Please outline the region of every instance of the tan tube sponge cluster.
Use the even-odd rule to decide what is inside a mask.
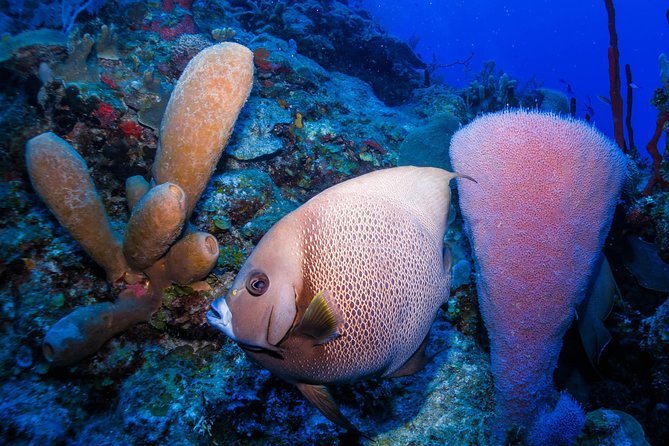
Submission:
[[[105,341],[134,324],[148,320],[161,304],[164,290],[173,282],[184,285],[204,278],[214,266],[218,257],[218,243],[211,234],[191,231],[186,222],[216,167],[240,111],[250,92],[253,78],[253,55],[246,47],[232,43],[221,43],[204,50],[191,60],[176,85],[164,116],[161,128],[160,145],[153,168],[153,188],[143,177],[131,177],[126,182],[127,201],[132,213],[122,238],[113,232],[84,160],[70,144],[52,133],[46,133],[33,138],[26,144],[26,161],[32,184],[39,195],[60,222],[89,254],[106,272],[108,281],[123,289],[115,302],[100,303],[77,309],[56,323],[46,335],[43,345],[44,356],[55,365],[69,365],[96,351]]]

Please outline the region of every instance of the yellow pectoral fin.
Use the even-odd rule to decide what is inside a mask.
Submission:
[[[334,339],[338,336],[343,325],[343,320],[338,308],[331,298],[329,292],[326,290],[317,293],[312,299],[296,329],[296,333],[304,335],[312,338],[316,341],[316,345],[324,344]]]

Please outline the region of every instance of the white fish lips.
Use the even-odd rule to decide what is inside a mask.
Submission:
[[[207,319],[210,324],[234,340],[235,337],[231,322],[232,322],[232,315],[224,297],[214,300],[211,306],[211,310],[207,312]]]

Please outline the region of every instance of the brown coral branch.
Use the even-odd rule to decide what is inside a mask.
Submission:
[[[663,158],[659,151],[657,144],[662,134],[665,130],[664,127],[669,121],[669,113],[665,113],[658,118],[653,136],[647,145],[647,151],[651,156],[653,163],[653,169],[652,174],[643,193],[644,197],[650,195],[655,185],[659,185],[662,189],[669,188],[669,181],[663,178],[661,172],[661,167]]]
[[[634,134],[632,124],[633,98],[633,86],[631,67],[629,64],[625,64],[625,69],[627,89],[626,100],[626,114],[625,121],[628,135],[629,149],[632,156],[636,156],[636,146],[634,140]]]
[[[608,28],[610,40],[610,44],[608,48],[608,54],[610,89],[610,95],[614,129],[614,138],[619,147],[625,152],[627,152],[623,131],[623,102],[621,92],[620,67],[619,59],[618,40],[615,22],[615,12],[613,0],[605,0],[608,19]]]

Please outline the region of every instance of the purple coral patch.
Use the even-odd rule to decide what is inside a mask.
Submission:
[[[538,417],[528,436],[528,443],[533,446],[546,445],[557,446],[568,445],[572,445],[581,431],[585,423],[586,418],[582,408],[568,393],[562,392],[556,405],[552,411],[544,411]]]

